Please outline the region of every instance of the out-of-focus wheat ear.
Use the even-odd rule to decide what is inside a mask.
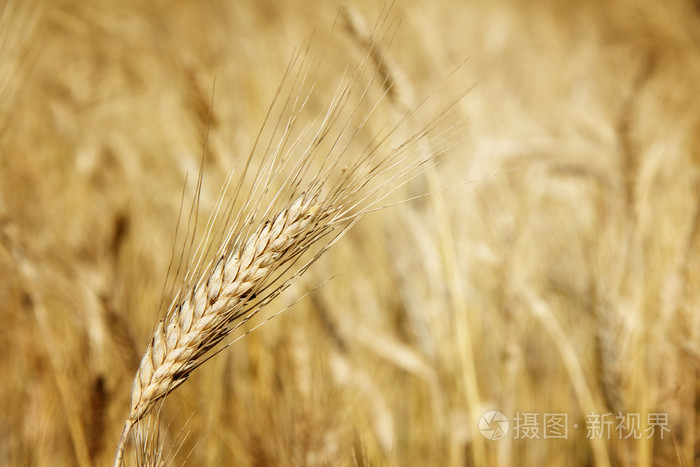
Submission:
[[[28,66],[35,57],[36,53],[28,46],[36,30],[42,14],[43,4],[35,0],[9,0],[0,7],[0,129],[12,113],[7,111],[18,94],[16,89],[22,84],[24,75]],[[32,51],[32,55],[27,54]]]
[[[377,31],[373,31],[368,27],[364,18],[356,8],[349,4],[344,4],[341,10],[342,17],[351,36],[362,48],[366,49],[372,63],[390,100],[397,106],[400,112],[407,113],[415,107],[415,93],[403,70],[378,40]]]
[[[11,232],[11,226],[1,226],[0,231],[0,244],[6,247],[13,256],[30,300],[32,311],[37,322],[40,334],[54,378],[64,410],[78,465],[83,466],[91,465],[90,455],[83,427],[80,418],[79,409],[76,405],[75,397],[71,385],[71,378],[63,364],[60,356],[55,350],[59,348],[48,324],[48,311],[39,288],[42,278],[41,272],[28,257],[17,239],[15,232]]]
[[[528,285],[521,286],[523,300],[528,306],[530,313],[537,319],[551,339],[559,354],[568,374],[582,413],[602,413],[587,381],[578,356],[571,343],[552,311],[548,303],[536,295]],[[596,465],[610,467],[608,448],[604,440],[593,437],[589,440],[593,458]]]
[[[613,308],[604,303],[598,303],[595,308],[595,337],[594,353],[595,367],[602,392],[607,408],[614,413],[624,413],[624,400],[621,390],[621,382],[619,340],[616,332],[618,328],[617,317]]]

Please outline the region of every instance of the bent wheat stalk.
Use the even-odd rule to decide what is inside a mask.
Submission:
[[[199,365],[203,357],[231,331],[231,327],[242,312],[241,308],[270,274],[273,266],[283,264],[287,258],[295,256],[304,244],[304,239],[313,235],[322,223],[321,216],[315,215],[318,208],[313,199],[300,196],[293,204],[256,232],[240,250],[228,257],[221,257],[205,281],[191,291],[188,298],[175,308],[172,314],[159,322],[134,381],[130,419],[135,420],[142,418],[155,402],[184,382],[191,371]]]
[[[190,291],[187,297],[159,322],[133,382],[131,410],[126,423],[115,465],[121,464],[123,450],[130,428],[150,411],[156,402],[183,383],[192,371],[200,365],[209,356],[209,352],[236,327],[240,324],[239,319],[247,313],[246,306],[272,275],[273,271],[302,253],[329,225],[329,213],[319,211],[320,206],[314,196],[303,194],[271,221],[265,223],[246,242],[231,255],[221,257],[203,282]]]
[[[220,350],[222,341],[256,314],[317,259],[360,218],[391,192],[418,174],[422,165],[434,161],[421,144],[444,149],[454,143],[454,127],[440,130],[456,99],[425,127],[396,146],[390,141],[402,122],[363,146],[351,161],[343,159],[359,145],[358,136],[387,91],[369,99],[373,78],[366,82],[357,100],[350,102],[351,88],[357,84],[366,60],[355,69],[353,76],[342,81],[325,112],[313,123],[296,132],[297,117],[308,100],[314,83],[306,83],[308,70],[298,67],[289,96],[281,100],[281,87],[273,102],[283,101],[284,105],[263,153],[251,187],[243,191],[243,182],[262,136],[262,130],[248,158],[224,214],[224,238],[209,241],[226,189],[195,255],[194,265],[189,269],[166,315],[157,324],[132,384],[131,407],[115,454],[114,467],[121,465],[127,440],[133,426],[151,412],[155,404],[183,383],[193,371]],[[235,201],[242,192],[246,193],[242,208],[233,216]],[[207,252],[214,247],[218,252],[204,265]],[[281,181],[281,189],[272,195],[270,186]]]

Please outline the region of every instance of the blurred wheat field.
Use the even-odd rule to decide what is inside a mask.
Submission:
[[[207,363],[169,396],[163,407],[160,441],[172,465],[694,465],[699,462],[700,274],[700,6],[694,1],[436,1],[398,0],[387,14],[394,27],[383,45],[401,80],[367,125],[368,136],[395,122],[426,95],[449,98],[471,89],[460,102],[463,130],[441,162],[392,198],[397,201],[471,180],[479,180],[368,215],[272,305],[268,314],[291,307]],[[326,48],[310,108],[321,108],[332,98],[337,76],[363,52],[362,39],[338,14],[345,7],[371,26],[388,6],[368,1],[139,1],[11,0],[0,3],[0,370],[0,465],[108,465],[129,407],[131,382],[156,322],[182,200],[194,196],[190,182],[197,173],[208,129],[201,208],[212,209],[227,174],[250,150],[291,55],[313,37]],[[510,432],[497,441],[480,433],[479,418],[492,409],[508,416]],[[567,436],[545,439],[547,414],[566,414]],[[618,417],[640,416],[639,437],[617,431]],[[609,413],[609,435],[591,436],[591,424]],[[130,466],[135,460],[133,439],[126,454]],[[653,414],[665,417],[652,435]],[[461,63],[455,79],[442,81]],[[531,431],[522,429],[527,414]]]

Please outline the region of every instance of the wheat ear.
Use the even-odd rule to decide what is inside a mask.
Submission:
[[[277,120],[271,140],[265,150],[252,186],[240,214],[231,223],[227,220],[233,209],[231,203],[224,214],[226,236],[221,242],[206,240],[204,246],[221,245],[213,262],[200,269],[200,260],[208,255],[203,251],[187,274],[181,288],[164,318],[157,325],[132,385],[131,406],[116,452],[114,466],[121,466],[129,433],[134,425],[151,412],[155,404],[183,383],[191,373],[215,353],[217,345],[254,315],[305,270],[358,220],[396,189],[411,180],[430,159],[424,155],[425,139],[432,140],[442,151],[453,144],[454,127],[440,128],[458,99],[454,100],[424,127],[395,146],[390,141],[407,117],[359,148],[356,138],[386,93],[386,88],[373,102],[368,92],[374,80],[370,79],[363,87],[358,99],[348,107],[352,86],[358,83],[366,63],[366,57],[350,77],[340,84],[326,112],[296,137],[292,137],[297,116],[309,98],[303,92],[307,72],[301,65],[293,83],[296,88],[283,102],[290,118]],[[232,198],[237,199],[249,164],[258,146],[256,142]],[[273,182],[281,182],[282,187],[267,205],[268,191]],[[313,246],[317,252],[301,265],[294,263]],[[256,229],[254,222],[263,205],[268,207]],[[360,156],[347,160],[343,157],[358,147]],[[272,217],[270,209],[280,205],[285,207]],[[360,110],[365,103],[369,110],[363,116]]]
[[[249,315],[250,309],[249,305],[260,291],[271,282],[275,271],[304,252],[320,234],[329,229],[330,216],[326,213],[319,212],[319,204],[314,196],[302,194],[275,217],[258,228],[241,247],[234,249],[232,253],[222,256],[208,273],[205,280],[199,282],[171,312],[158,323],[134,380],[132,388],[130,414],[126,421],[114,466],[121,464],[127,436],[132,426],[150,412],[154,404],[180,385],[188,378],[189,374],[209,357],[209,351],[224,339],[240,322],[240,318]]]

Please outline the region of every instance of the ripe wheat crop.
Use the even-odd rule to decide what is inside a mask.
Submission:
[[[122,464],[209,466],[319,465],[632,466],[694,465],[698,461],[700,337],[700,130],[700,10],[693,0],[540,1],[416,0],[271,1],[0,0],[0,465],[75,466]],[[482,415],[498,413],[498,426],[484,430]]]
[[[183,271],[184,277],[166,314],[157,324],[133,382],[130,407],[113,465],[121,465],[128,437],[133,426],[150,413],[155,405],[187,380],[190,374],[221,349],[219,344],[251,319],[298,277],[369,210],[382,209],[381,202],[395,189],[419,176],[426,167],[436,163],[439,157],[431,151],[444,152],[456,139],[460,125],[446,121],[458,99],[454,99],[422,128],[408,136],[399,132],[418,109],[410,110],[391,128],[371,137],[365,148],[358,147],[356,140],[375,111],[398,86],[393,77],[395,71],[376,50],[388,18],[383,15],[373,31],[365,33],[363,59],[340,79],[331,103],[307,127],[297,130],[296,120],[313,93],[314,77],[307,49],[292,59],[267,117],[279,112],[276,118],[266,121],[242,170],[231,175],[221,194],[198,248]],[[268,130],[267,126],[273,126],[268,142],[261,151],[257,146]],[[213,259],[209,259],[209,251],[215,251]],[[277,110],[277,99],[284,101]]]

